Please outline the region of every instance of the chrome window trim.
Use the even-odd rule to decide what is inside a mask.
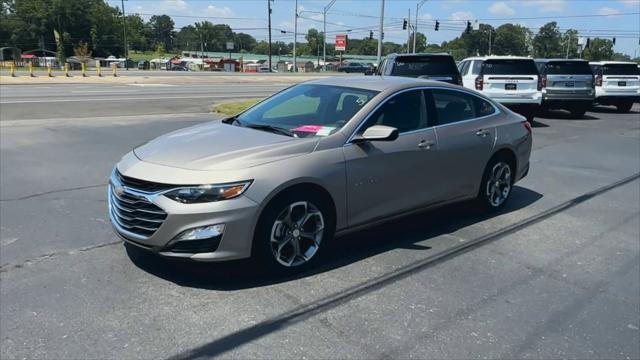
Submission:
[[[498,106],[491,100],[470,92],[465,89],[460,89],[436,86],[422,86],[413,88],[403,89],[390,95],[369,112],[365,118],[361,121],[343,145],[343,147],[346,146],[353,145],[352,141],[353,139],[360,129],[379,108],[392,98],[397,95],[410,91],[419,90],[444,90],[455,91],[474,96],[489,103],[493,107],[495,111],[491,114],[476,118],[468,119],[447,124],[437,125],[399,133],[400,136],[417,133],[428,130],[436,129],[442,127],[454,125],[474,121],[481,120],[489,117],[498,115],[502,112]]]

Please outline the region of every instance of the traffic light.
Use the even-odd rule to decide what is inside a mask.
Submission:
[[[406,30],[407,28],[408,23],[406,19],[404,19],[403,24],[403,30]]]
[[[438,31],[439,31],[439,21],[436,20],[435,25],[435,29],[433,30]]]
[[[372,38],[373,40],[373,31],[370,31],[369,36],[370,41]]]
[[[614,46],[616,43],[616,39],[614,36],[612,40],[613,44]]]
[[[466,32],[466,33],[470,33],[472,29],[472,26],[470,21],[467,21]]]

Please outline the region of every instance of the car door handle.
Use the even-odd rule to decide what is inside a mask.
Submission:
[[[481,129],[476,132],[477,137],[478,136],[485,137],[491,133],[487,130],[485,129]]]
[[[435,145],[435,142],[431,140],[423,140],[419,142],[418,147],[422,149],[430,150],[433,145]]]

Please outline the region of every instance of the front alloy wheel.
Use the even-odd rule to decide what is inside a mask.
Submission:
[[[307,263],[318,251],[324,235],[325,223],[324,216],[317,206],[307,201],[299,201],[289,205],[280,212],[272,226],[270,238],[271,253],[277,262],[286,267],[297,267]]]
[[[511,168],[507,162],[499,161],[492,166],[484,187],[486,200],[491,207],[496,208],[500,208],[508,198],[510,194],[512,182],[511,175]]]

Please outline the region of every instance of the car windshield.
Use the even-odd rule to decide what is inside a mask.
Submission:
[[[555,61],[549,62],[544,67],[544,73],[551,75],[559,74],[578,75],[592,75],[592,71],[590,67],[587,62],[575,61]]]
[[[637,65],[633,64],[607,64],[602,67],[603,75],[640,75],[640,69],[638,69]]]
[[[481,72],[485,75],[537,75],[538,71],[533,60],[510,59],[500,60],[487,60],[483,63]]]
[[[376,91],[336,86],[309,84],[302,84],[287,89],[260,103],[237,117],[239,125],[249,127],[279,129],[289,133],[296,137],[327,136],[337,131],[345,124],[367,103],[379,92]]]
[[[396,76],[415,77],[433,75],[448,75],[453,77],[457,77],[458,71],[453,58],[446,56],[401,56],[396,59],[392,74]]]

